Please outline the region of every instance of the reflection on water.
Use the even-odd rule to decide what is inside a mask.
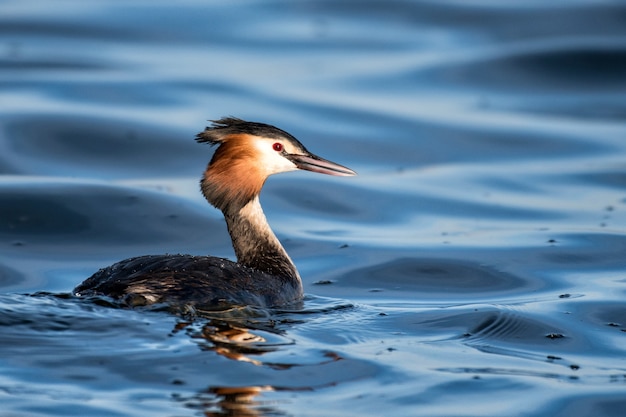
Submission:
[[[258,399],[259,394],[269,391],[273,391],[272,387],[211,387],[204,392],[197,395],[192,398],[175,397],[176,400],[181,402],[186,407],[203,411],[204,415],[208,417],[220,416],[243,417],[247,416],[249,417],[269,415],[279,415],[280,411],[276,409],[270,404],[266,404]]]
[[[568,3],[467,1],[299,2],[210,4],[195,1],[135,3],[61,0],[51,7],[35,0],[4,3],[0,23],[0,290],[0,396],[5,413],[22,416],[199,415],[264,416],[289,415],[621,416],[624,410],[626,313],[626,163],[626,77],[624,4],[583,0]],[[261,198],[269,221],[299,268],[309,295],[301,310],[272,311],[244,308],[213,312],[163,307],[126,309],[105,298],[76,299],[66,293],[97,269],[119,260],[144,254],[185,253],[233,257],[223,218],[202,200],[197,183],[212,151],[192,141],[210,120],[227,115],[274,124],[296,135],[310,150],[354,168],[360,176],[344,180],[294,173],[269,179]]]

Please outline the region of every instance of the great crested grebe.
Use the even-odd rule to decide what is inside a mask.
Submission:
[[[296,303],[303,298],[302,281],[295,266],[268,224],[259,201],[259,195],[265,181],[270,175],[299,169],[337,176],[357,175],[351,169],[321,158],[311,153],[292,135],[274,126],[228,117],[215,121],[195,138],[199,142],[218,146],[201,180],[201,190],[208,202],[223,212],[237,259],[237,264],[227,259],[209,256],[175,255],[148,255],[127,259],[100,270],[76,287],[73,292],[78,296],[91,296],[102,295],[121,300],[132,306],[160,303],[223,307],[237,305],[248,305],[264,307],[277,307]]]

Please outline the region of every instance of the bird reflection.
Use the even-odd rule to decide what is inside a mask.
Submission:
[[[211,394],[214,396],[213,405],[218,411],[212,411],[205,409],[204,415],[208,417],[226,416],[239,417],[251,417],[267,415],[276,415],[280,412],[265,402],[261,401],[257,398],[260,393],[268,391],[273,391],[273,387],[250,386],[252,387],[212,387],[207,390],[207,394]]]
[[[192,338],[198,341],[201,349],[214,352],[229,359],[251,363],[258,366],[268,365],[260,359],[261,355],[275,351],[282,345],[294,344],[292,341],[281,336],[279,331],[268,324],[253,326],[249,323],[226,320],[212,319],[205,323],[198,329],[194,321],[177,323],[174,332],[186,331]],[[202,410],[204,416],[209,417],[252,417],[270,415],[280,415],[285,414],[271,405],[269,401],[262,401],[258,397],[261,393],[277,390],[271,386],[242,386],[236,387],[214,386],[196,394],[190,398],[177,397],[186,407]],[[285,369],[288,365],[268,364],[270,366]]]
[[[179,401],[189,408],[197,410],[201,410],[203,416],[210,417],[249,417],[272,416],[286,415],[286,413],[274,406],[278,401],[262,400],[258,397],[264,392],[279,391],[269,386],[242,386],[238,387],[211,387],[197,394],[190,398],[185,398],[178,396],[173,396]]]
[[[209,323],[202,328],[201,337],[212,344],[202,347],[213,351],[229,359],[247,362],[257,365],[263,365],[262,361],[253,358],[249,355],[260,355],[277,349],[273,346],[263,346],[267,339],[262,336],[254,333],[249,329],[243,327],[239,327],[229,323]]]
[[[283,370],[302,365],[297,363],[283,363],[264,360],[264,356],[295,344],[294,340],[285,336],[285,332],[279,328],[280,324],[272,320],[239,316],[238,312],[228,311],[218,318],[213,318],[202,321],[194,320],[178,322],[173,333],[184,332],[195,341],[202,350],[211,351],[231,360],[240,361],[279,370]],[[175,398],[189,408],[201,411],[205,417],[221,416],[244,417],[285,415],[284,411],[278,408],[279,400],[263,398],[262,393],[292,391],[307,391],[332,385],[332,383],[313,387],[302,386],[294,387],[262,385],[238,386],[212,386],[189,397],[174,395]],[[341,356],[335,352],[326,351],[322,353],[321,361],[308,365],[317,366],[342,360]],[[268,355],[274,359],[277,355]]]
[[[212,319],[206,322],[198,329],[195,322],[179,322],[173,332],[185,330],[191,338],[196,340],[201,349],[214,352],[232,360],[248,362],[259,366],[263,365],[275,368],[286,369],[292,365],[263,362],[259,356],[278,350],[281,346],[294,345],[293,340],[286,338],[281,331],[272,326],[272,322],[263,324],[240,321]]]

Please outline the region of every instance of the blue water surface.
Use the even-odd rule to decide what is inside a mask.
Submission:
[[[348,1],[215,1],[9,0],[0,3],[0,400],[5,416],[364,416],[624,416],[626,404],[626,5],[616,1]],[[230,115],[276,125],[298,137],[312,152],[357,170],[357,178],[336,178],[301,172],[271,177],[261,197],[269,221],[300,270],[307,296],[302,310],[266,311],[242,308],[211,315],[158,308],[122,308],[104,299],[76,299],[67,293],[96,270],[122,259],[143,254],[184,253],[234,257],[222,215],[203,200],[197,183],[213,151],[192,140],[211,120]]]

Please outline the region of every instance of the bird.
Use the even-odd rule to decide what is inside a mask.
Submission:
[[[335,176],[352,176],[357,174],[351,169],[320,157],[308,151],[300,141],[287,132],[269,124],[247,121],[233,117],[224,117],[214,121],[195,137],[198,143],[216,146],[214,153],[200,181],[200,190],[208,202],[223,213],[237,261],[219,257],[180,254],[174,255],[147,255],[130,258],[101,269],[74,288],[73,294],[78,297],[109,297],[131,307],[159,304],[219,309],[241,306],[275,308],[296,305],[303,300],[303,284],[297,268],[269,226],[259,200],[261,190],[267,178],[274,174],[298,170],[303,170]]]

